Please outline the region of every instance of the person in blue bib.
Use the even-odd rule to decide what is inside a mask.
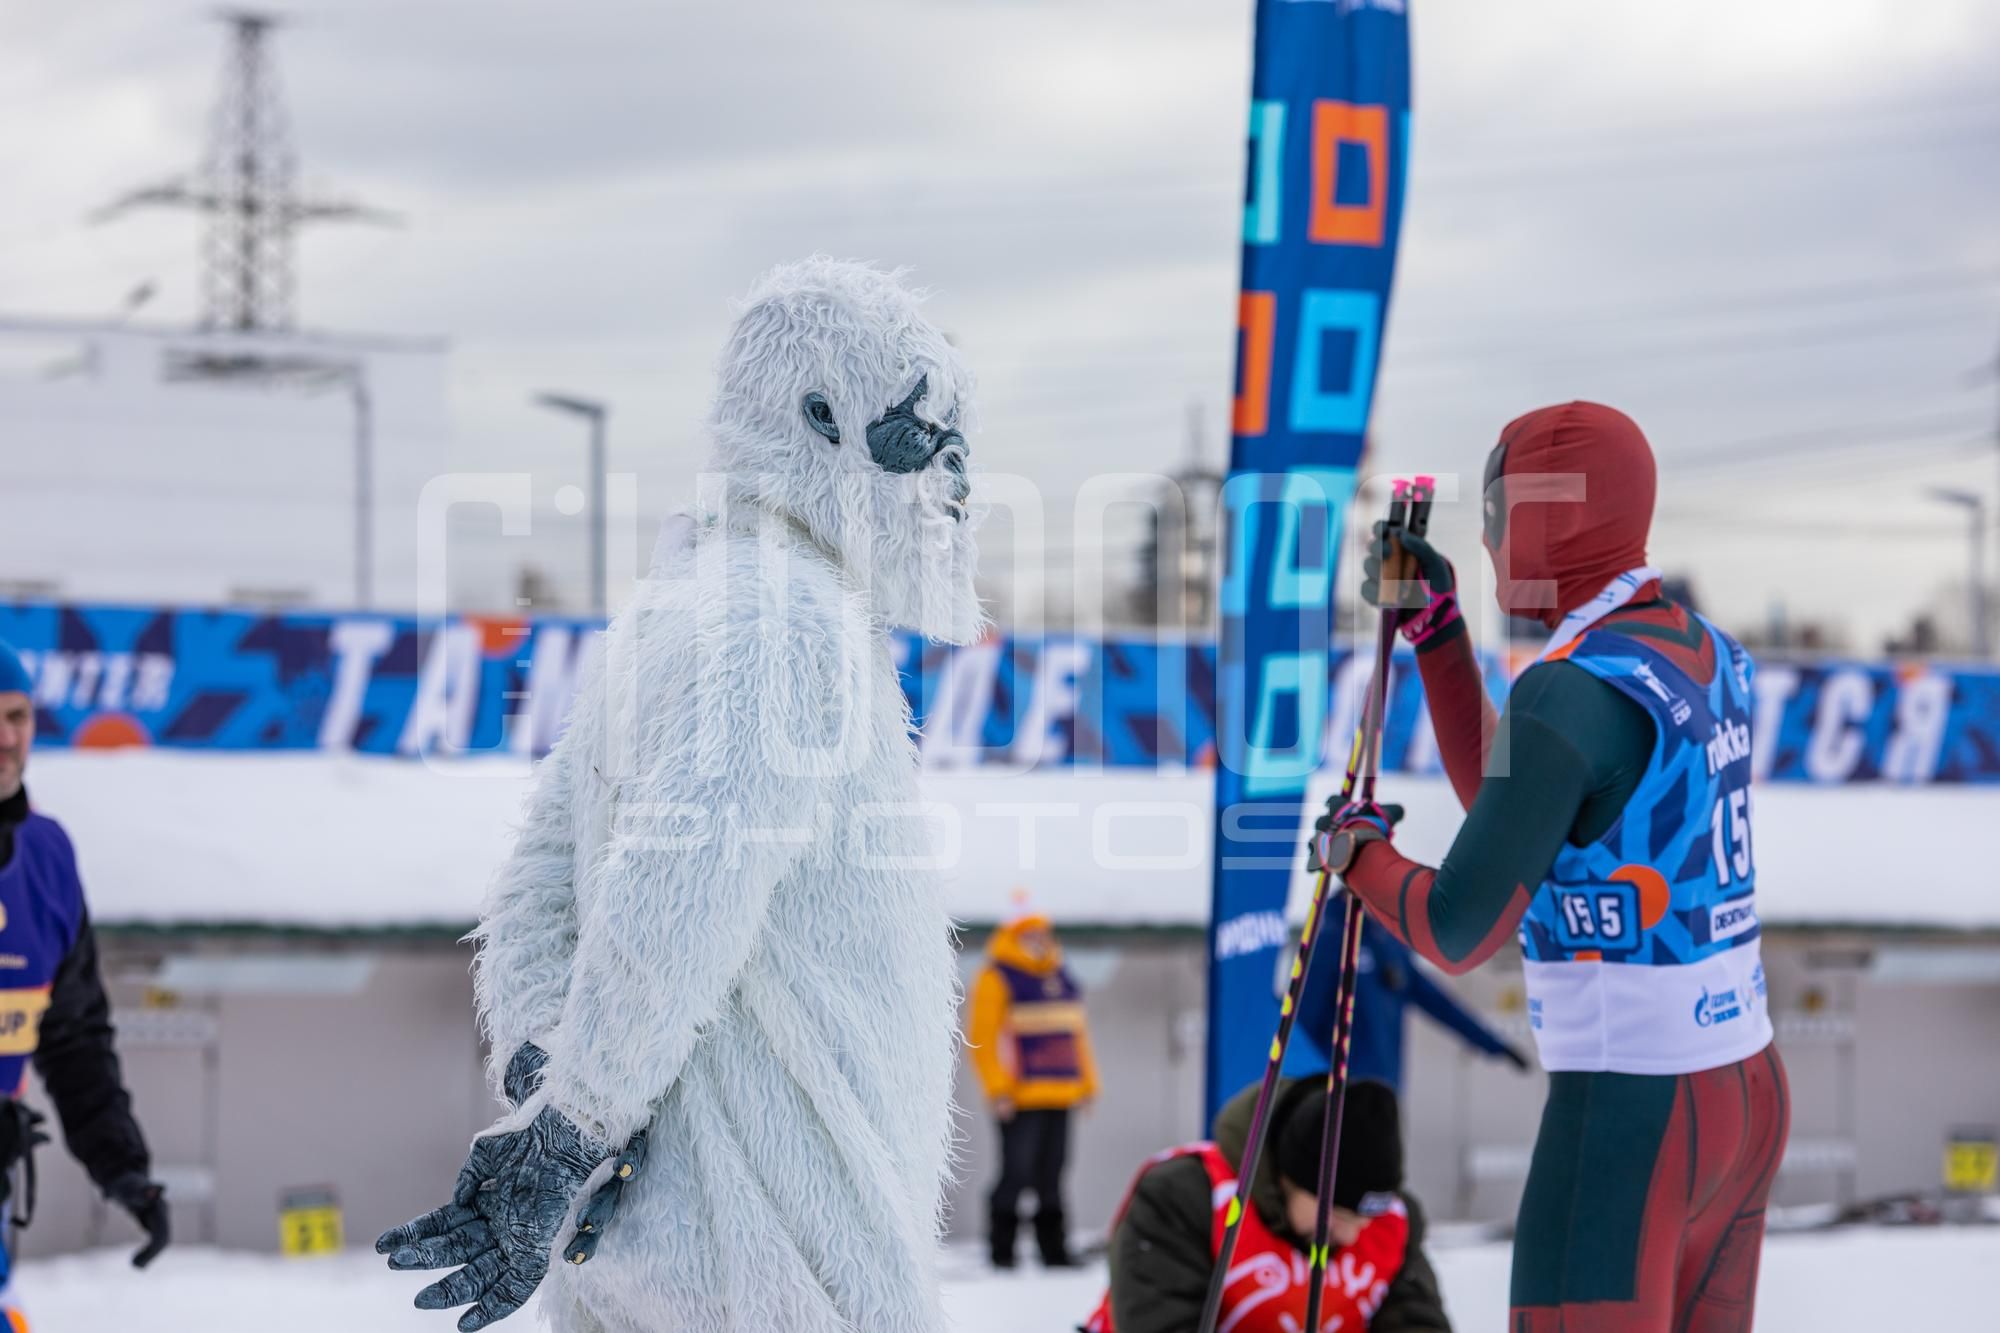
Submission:
[[[1481,1054],[1503,1060],[1522,1072],[1530,1067],[1525,1056],[1417,966],[1410,950],[1374,919],[1365,919],[1357,959],[1348,1064],[1350,1080],[1375,1080],[1401,1094],[1407,1010],[1413,1008]],[[1338,994],[1338,969],[1322,965],[1308,971],[1292,1040],[1287,1049],[1283,1074],[1298,1078],[1324,1075],[1328,1070]]]
[[[1442,864],[1434,869],[1400,855],[1381,807],[1354,803],[1321,819],[1326,861],[1390,932],[1452,975],[1470,970],[1515,936],[1522,951],[1531,1023],[1551,1087],[1518,1215],[1508,1333],[1681,1330],[1722,1333],[1751,1327],[1766,1205],[1789,1131],[1789,1085],[1775,1046],[1760,955],[1751,799],[1752,659],[1730,635],[1667,596],[1646,554],[1656,486],[1653,452],[1635,422],[1607,406],[1577,402],[1532,411],[1507,426],[1484,469],[1484,538],[1503,611],[1541,620],[1552,636],[1495,718],[1456,599],[1454,569],[1428,542],[1379,529],[1362,588],[1366,601],[1392,604],[1416,655],[1443,761],[1468,816]]]
[[[32,1148],[48,1140],[38,1127],[42,1119],[22,1099],[31,1062],[56,1112],[66,1145],[104,1195],[130,1213],[148,1237],[132,1262],[143,1269],[167,1246],[171,1222],[162,1185],[152,1178],[150,1156],[123,1082],[93,933],[71,842],[59,823],[31,808],[23,777],[36,729],[31,680],[14,649],[0,642],[0,1200],[8,1197],[15,1174],[32,1181]],[[14,1333],[27,1329],[9,1282],[10,1254],[0,1248],[0,1316]],[[24,1219],[32,1209],[30,1198],[14,1199],[13,1216]]]

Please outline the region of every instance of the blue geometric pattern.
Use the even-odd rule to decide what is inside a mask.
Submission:
[[[552,726],[519,737],[525,692],[549,686],[548,672],[573,669],[595,622],[561,617],[423,622],[410,617],[22,603],[0,606],[0,639],[19,649],[36,683],[38,745],[57,748],[126,743],[215,751],[350,749],[383,755],[438,752],[445,738],[410,725],[426,664],[458,635],[476,648],[461,722],[466,752],[544,751],[556,736]],[[893,649],[918,725],[955,670],[963,692],[987,705],[959,722],[958,762],[1022,762],[1026,725],[1044,718],[1056,740],[1026,757],[1040,766],[1178,767],[1215,764],[1218,666],[1211,641],[1013,635],[961,650],[896,635]],[[1987,668],[1773,660],[1753,678],[1759,782],[2000,784],[2000,672]],[[1336,528],[1306,507],[1345,508],[1352,471],[1315,468],[1272,478],[1278,518],[1260,529],[1286,548],[1261,565],[1256,596],[1264,604],[1323,608]],[[1430,746],[1420,770],[1409,765],[1425,710],[1420,677],[1406,653],[1393,675],[1383,750],[1384,772],[1441,771]],[[1273,700],[1265,773],[1292,772],[1308,750],[1321,764],[1345,762],[1345,740],[1301,747],[1291,701],[1266,688],[1245,701],[1244,731],[1253,730],[1261,700]],[[1713,855],[1699,840],[1674,842],[1683,793],[1654,804],[1644,858],[1681,880]],[[1338,643],[1312,656],[1332,680],[1350,660],[1350,646]],[[1505,698],[1507,664],[1485,660],[1490,693]],[[1063,706],[1034,707],[1042,689],[1061,689]],[[1054,681],[1055,665],[1081,661],[1073,680]],[[344,678],[353,695],[346,716],[337,700]],[[1238,585],[1239,601],[1253,594],[1247,578]]]
[[[1582,847],[1566,844],[1524,918],[1522,939],[1530,961],[1573,962],[1581,953],[1607,961],[1652,965],[1688,964],[1754,942],[1760,935],[1753,911],[1755,872],[1748,799],[1752,771],[1753,665],[1743,647],[1704,620],[1699,621],[1718,646],[1716,678],[1703,688],[1648,642],[1610,630],[1588,631],[1566,660],[1614,686],[1653,716],[1657,738],[1648,768],[1618,821],[1597,841]]]

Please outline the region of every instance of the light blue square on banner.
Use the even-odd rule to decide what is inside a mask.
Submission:
[[[1249,133],[1250,142],[1249,167],[1251,174],[1244,211],[1243,239],[1246,244],[1268,245],[1277,243],[1281,230],[1285,105],[1278,101],[1257,100],[1252,103]]]
[[[1311,608],[1330,618],[1332,613],[1332,588],[1338,543],[1348,503],[1353,497],[1356,481],[1353,468],[1300,468],[1287,472],[1278,516],[1280,525],[1272,568],[1269,601],[1273,609]]]
[[[1273,654],[1263,659],[1249,741],[1243,759],[1244,789],[1247,796],[1260,797],[1298,790],[1319,766],[1328,692],[1328,656],[1324,650]],[[1279,702],[1285,695],[1293,698],[1297,732],[1291,744],[1279,748],[1273,745]]]
[[[1295,347],[1289,421],[1291,430],[1360,434],[1365,428],[1371,399],[1382,310],[1381,297],[1372,291],[1309,289],[1302,293]],[[1348,367],[1326,366],[1323,350],[1332,334],[1352,334]],[[1336,387],[1326,386],[1330,378]]]

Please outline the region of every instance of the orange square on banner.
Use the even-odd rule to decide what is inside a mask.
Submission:
[[[1385,106],[1358,105],[1332,100],[1314,102],[1312,132],[1312,182],[1308,234],[1312,242],[1380,247],[1385,241],[1389,171],[1388,110]],[[1339,150],[1342,142],[1364,146],[1368,164],[1368,195],[1366,204],[1340,204],[1336,202]]]
[[[1239,297],[1239,332],[1242,338],[1240,367],[1241,387],[1234,403],[1233,432],[1241,436],[1260,436],[1267,432],[1271,378],[1275,335],[1276,293],[1245,291]]]

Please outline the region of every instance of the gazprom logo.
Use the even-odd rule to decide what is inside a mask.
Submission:
[[[1706,1028],[1733,1020],[1741,1015],[1742,1009],[1737,990],[1733,989],[1712,993],[1705,987],[1694,1008],[1693,1019],[1698,1027]]]
[[[1288,941],[1289,933],[1282,913],[1275,911],[1258,911],[1232,918],[1219,924],[1215,933],[1215,958],[1219,961],[1281,947]]]

